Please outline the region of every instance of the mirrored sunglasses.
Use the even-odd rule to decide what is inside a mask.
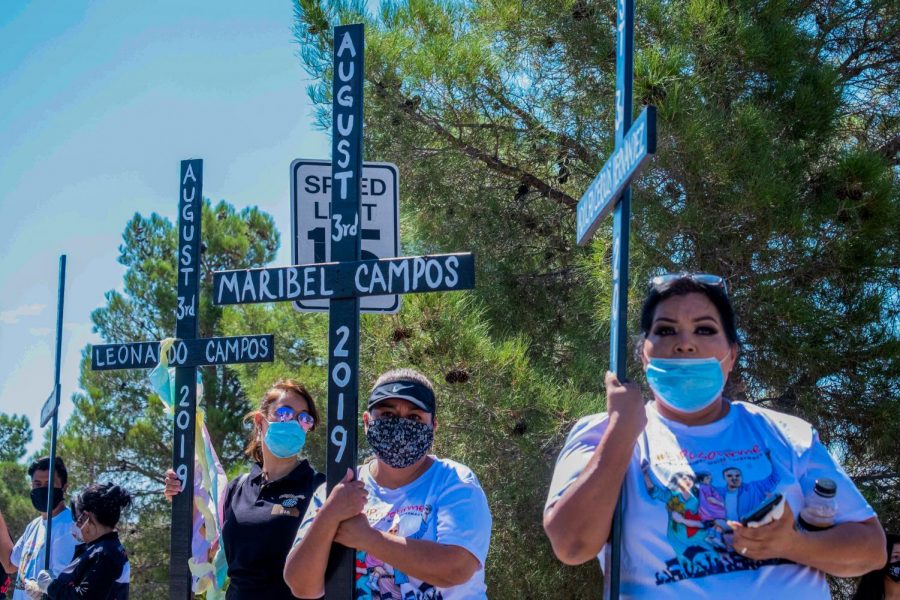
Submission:
[[[275,410],[274,415],[274,422],[289,422],[293,420],[298,421],[302,428],[307,432],[314,426],[315,422],[314,418],[308,413],[304,411],[297,413],[291,408],[287,406],[282,406]]]
[[[725,279],[717,275],[705,273],[671,273],[653,277],[650,281],[650,286],[654,288],[668,284],[681,279],[688,279],[700,284],[716,288],[721,288],[726,295],[728,294],[727,285]]]

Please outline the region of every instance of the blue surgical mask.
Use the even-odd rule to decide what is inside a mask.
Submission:
[[[720,361],[712,357],[700,359],[682,359],[650,358],[646,373],[648,383],[660,402],[673,409],[683,413],[696,413],[708,407],[715,402],[724,388],[725,380]]]
[[[269,422],[268,428],[263,442],[273,455],[279,458],[288,458],[299,454],[305,444],[306,436],[306,432],[296,420],[285,422]]]

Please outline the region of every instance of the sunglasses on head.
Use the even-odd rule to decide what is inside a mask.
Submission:
[[[298,413],[288,406],[284,406],[277,408],[274,412],[274,422],[289,422],[295,420],[299,423],[304,430],[308,432],[315,424],[315,420],[309,413],[302,411]]]
[[[666,285],[679,280],[686,279],[693,281],[697,283],[715,288],[721,288],[723,292],[727,295],[728,291],[725,279],[717,275],[705,273],[671,273],[657,276],[650,279],[650,287],[655,288]]]

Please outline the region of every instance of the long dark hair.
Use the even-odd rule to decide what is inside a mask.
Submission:
[[[888,565],[891,561],[891,555],[894,545],[900,543],[900,535],[888,533],[886,536],[887,540],[887,563],[881,568],[863,575],[851,600],[883,600],[885,596],[885,579]]]

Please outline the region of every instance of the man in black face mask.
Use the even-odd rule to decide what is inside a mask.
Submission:
[[[51,571],[58,575],[72,560],[77,543],[74,534],[76,530],[71,512],[65,505],[64,496],[67,486],[67,471],[63,460],[57,456],[54,467],[53,506],[48,511],[49,457],[44,457],[33,462],[28,469],[32,487],[31,496],[32,504],[41,515],[28,524],[22,536],[13,545],[6,523],[0,513],[0,562],[7,573],[15,574],[12,600],[29,600],[42,597],[36,582],[38,573],[44,568],[45,553],[46,524],[49,512],[52,519],[51,542]]]
[[[320,487],[309,506],[284,569],[285,579],[294,595],[301,598],[320,598],[324,593],[324,576],[332,540],[357,550],[357,593],[374,598],[466,600],[486,598],[484,564],[490,542],[491,518],[485,495],[475,475],[464,465],[429,454],[437,424],[435,394],[430,380],[412,369],[396,369],[380,376],[373,387],[363,419],[366,438],[376,457],[359,468],[355,477],[352,469],[325,499],[325,486]]]

